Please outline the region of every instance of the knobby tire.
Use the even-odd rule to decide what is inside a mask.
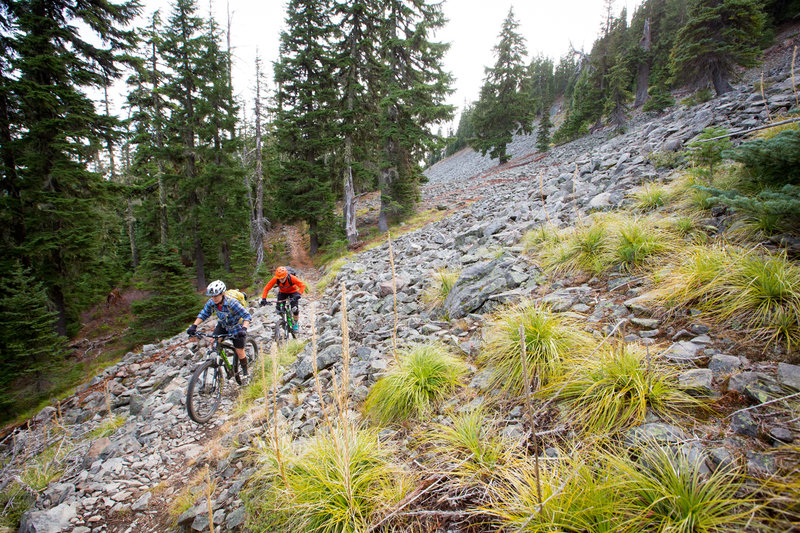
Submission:
[[[222,368],[216,366],[213,358],[203,362],[194,372],[188,384],[186,402],[188,415],[194,421],[200,424],[208,422],[216,411],[221,403],[224,382]]]
[[[248,372],[252,373],[255,367],[255,363],[258,356],[258,349],[257,344],[254,339],[246,336],[244,349],[248,364]],[[233,359],[232,364],[235,374],[235,381],[240,385],[242,384],[240,366],[238,356],[234,350],[233,353]]]

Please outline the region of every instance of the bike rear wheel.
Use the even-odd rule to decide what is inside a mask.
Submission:
[[[244,349],[248,365],[248,371],[251,375],[254,371],[256,360],[258,356],[258,350],[257,345],[254,339],[246,336]],[[235,379],[238,385],[242,385],[242,376],[241,365],[237,354],[233,350],[233,366],[235,373]]]
[[[201,424],[208,422],[219,407],[221,400],[224,381],[222,370],[214,360],[210,359],[203,362],[194,372],[188,384],[186,402],[188,415],[194,421]]]

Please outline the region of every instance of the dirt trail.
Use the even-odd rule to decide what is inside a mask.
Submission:
[[[315,282],[319,279],[319,273],[310,257],[306,248],[303,236],[300,232],[296,225],[288,225],[283,227],[283,233],[284,233],[291,261],[290,265],[300,273],[303,279]]]

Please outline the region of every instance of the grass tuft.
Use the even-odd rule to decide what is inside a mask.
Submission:
[[[654,278],[660,285],[648,295],[666,306],[677,310],[695,307],[705,312],[709,318],[720,324],[743,330],[754,340],[765,341],[769,344],[785,342],[788,351],[800,346],[800,266],[789,260],[785,253],[773,254],[765,252],[747,251],[731,246],[725,248],[697,246],[689,249],[678,257],[674,264],[657,273]]]
[[[562,314],[553,313],[542,306],[531,301],[527,301],[504,309],[494,316],[489,322],[482,353],[479,359],[480,363],[493,369],[492,385],[520,395],[524,390],[519,327],[524,326],[528,371],[530,376],[536,376],[541,384],[545,384],[561,373],[562,361],[567,357],[574,357],[586,352],[592,343],[591,337],[583,332],[577,318]]]
[[[486,419],[483,410],[479,409],[453,416],[452,425],[436,425],[432,436],[430,440],[439,444],[436,450],[454,456],[462,464],[456,475],[469,479],[480,478],[488,479],[492,477],[498,468],[506,464],[511,454],[509,443],[497,434],[495,421]]]
[[[703,474],[702,459],[692,459],[686,454],[658,446],[646,448],[636,463],[626,458],[617,460],[616,465],[620,475],[629,480],[628,487],[632,515],[639,523],[639,531],[658,531],[682,533],[739,531],[743,530],[750,513],[743,508],[747,501],[736,496],[741,485],[739,472],[733,470],[719,469],[708,475]]]
[[[440,307],[446,299],[459,277],[460,273],[459,271],[446,268],[441,268],[431,275],[431,282],[422,294],[422,302],[427,309],[434,309]]]
[[[258,469],[250,481],[249,488],[243,498],[248,510],[248,531],[348,532],[364,532],[380,510],[402,498],[405,494],[397,490],[397,486],[408,487],[407,483],[394,483],[396,477],[388,461],[389,453],[381,444],[374,430],[337,430],[332,433],[318,435],[307,444],[302,455],[293,458],[288,452],[281,455],[286,462],[285,483],[279,472],[273,447],[266,444],[255,449]]]
[[[448,351],[442,344],[426,344],[414,347],[400,354],[399,364],[374,384],[363,406],[364,411],[373,419],[380,423],[400,422],[430,412],[433,406],[455,387],[466,372],[466,368],[463,362]]]
[[[668,196],[666,189],[661,185],[652,182],[642,185],[640,189],[632,194],[634,201],[633,205],[635,209],[642,211],[650,211],[662,206],[666,203]]]
[[[572,362],[573,368],[564,374],[562,379],[553,382],[542,394],[558,391],[558,396],[565,404],[570,417],[580,426],[581,431],[594,434],[607,434],[644,421],[648,409],[667,418],[675,415],[681,408],[700,405],[699,401],[678,388],[676,371],[666,365],[651,360],[639,345],[628,344],[617,347],[607,347],[595,358]]]
[[[495,501],[487,509],[488,513],[498,518],[502,526],[499,531],[550,532],[590,532],[605,533],[634,530],[625,508],[624,493],[625,480],[619,477],[604,457],[582,451],[561,455],[558,459],[548,461],[545,468],[540,469],[538,479],[540,483],[542,502],[538,500],[536,468],[530,461],[515,469],[507,471],[505,481],[498,487]]]

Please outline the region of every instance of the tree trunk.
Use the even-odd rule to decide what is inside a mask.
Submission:
[[[711,65],[710,74],[717,96],[720,96],[732,90],[732,87],[728,81],[728,74],[715,63]]]
[[[343,207],[345,223],[345,228],[348,242],[352,245],[356,243],[358,238],[358,233],[356,223],[355,198],[352,171],[352,139],[349,133],[345,141],[344,189],[344,198]]]
[[[158,212],[159,216],[160,242],[162,246],[166,247],[168,236],[167,202],[166,197],[166,189],[164,183],[164,178],[165,172],[163,158],[164,156],[163,145],[162,118],[160,110],[160,99],[158,93],[158,86],[159,74],[157,68],[157,47],[154,39],[152,44],[151,67],[151,77],[153,85],[153,99],[155,115],[155,140],[158,151],[157,162],[157,173],[156,177],[157,181],[159,198],[159,205]],[[156,20],[154,15],[152,26],[152,30],[155,35],[156,31],[155,20]]]
[[[264,243],[266,236],[266,229],[269,222],[264,220],[263,211],[263,173],[261,123],[260,86],[260,59],[256,56],[256,87],[255,110],[255,139],[256,143],[255,152],[256,161],[255,172],[256,185],[255,214],[251,230],[252,240],[252,244],[256,251],[256,270],[263,263],[264,257]]]
[[[644,51],[644,59],[639,63],[637,77],[637,86],[634,105],[637,108],[643,105],[646,101],[649,82],[650,64],[649,53],[651,49],[651,36],[650,19],[646,18],[644,25],[643,34],[638,46]]]

